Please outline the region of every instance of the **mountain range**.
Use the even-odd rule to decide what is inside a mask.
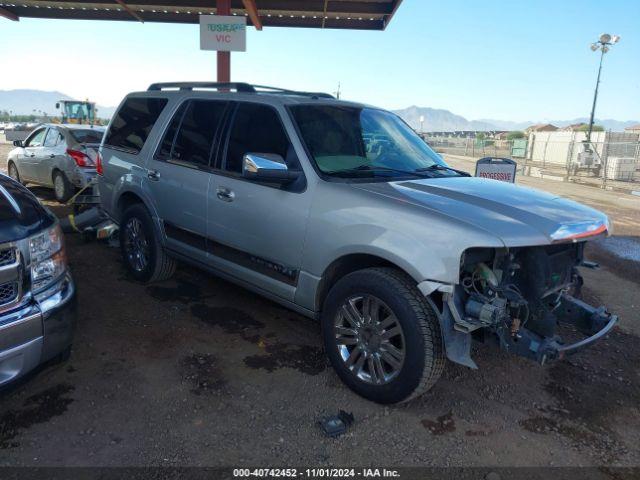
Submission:
[[[567,120],[535,120],[519,122],[491,119],[468,120],[447,110],[412,106],[407,108],[394,111],[416,130],[421,130],[420,117],[424,116],[423,131],[481,131],[496,130],[500,131],[523,130],[532,125],[542,123],[549,123],[561,127],[579,123],[587,123],[589,118],[578,118]],[[596,119],[595,123],[603,126],[606,130],[623,131],[627,127],[640,123],[638,120],[621,121],[613,119]]]
[[[516,122],[492,119],[469,120],[446,109],[436,109],[425,107],[412,106],[407,108],[394,111],[410,125],[417,130],[421,128],[420,117],[424,115],[423,131],[449,131],[472,130],[480,131],[501,130],[525,130],[528,126],[538,123],[551,123],[559,127],[584,122],[588,122],[588,118],[579,118],[568,120],[553,120]],[[27,115],[40,111],[52,115],[56,113],[55,103],[61,100],[74,99],[62,92],[20,89],[18,90],[0,90],[0,111],[10,111],[14,114]],[[597,119],[596,123],[608,130],[623,131],[626,127],[640,123],[638,120],[622,121],[611,119]],[[110,118],[115,111],[115,107],[97,105],[99,118]]]
[[[45,113],[49,115],[55,115],[58,113],[55,107],[56,102],[63,100],[74,100],[73,97],[57,91],[47,91],[27,89],[17,89],[15,90],[0,90],[0,111],[6,111],[11,112],[16,115],[27,115]],[[110,118],[115,111],[115,107],[109,107],[96,105],[98,117],[103,118]]]

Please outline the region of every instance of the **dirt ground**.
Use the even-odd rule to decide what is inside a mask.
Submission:
[[[474,354],[480,370],[449,364],[441,381],[424,396],[403,406],[383,407],[363,400],[345,388],[323,358],[318,325],[234,285],[183,266],[173,280],[151,286],[139,285],[127,277],[117,249],[101,243],[85,243],[76,235],[67,236],[68,255],[79,293],[79,325],[70,361],[47,366],[20,384],[0,394],[0,466],[239,466],[290,465],[477,466],[640,466],[640,414],[639,263],[621,258],[604,243],[590,248],[590,255],[602,263],[601,271],[586,271],[588,300],[604,302],[621,317],[621,325],[606,340],[568,360],[542,367],[479,345]],[[521,178],[523,184],[553,191],[601,208],[612,217],[618,234],[630,240],[632,252],[640,233],[640,199],[575,185]],[[324,437],[316,423],[322,416],[336,413],[341,409],[354,413],[355,422],[347,434],[335,440]],[[44,188],[31,189],[60,216],[65,213]],[[0,162],[4,162],[8,148],[0,144]],[[468,162],[454,161],[456,165],[468,169]]]

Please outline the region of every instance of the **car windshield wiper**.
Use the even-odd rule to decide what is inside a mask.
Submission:
[[[464,171],[458,170],[448,166],[436,163],[435,163],[427,167],[416,169],[416,172],[422,173],[425,172],[442,170],[455,172],[461,176],[471,177],[471,175]]]
[[[378,171],[398,173],[403,175],[423,177],[427,177],[428,176],[427,172],[421,172],[417,170],[411,171],[382,166],[360,165],[360,166],[347,169],[335,170],[329,171],[324,173],[334,175],[338,175],[355,173],[366,172],[374,172]]]

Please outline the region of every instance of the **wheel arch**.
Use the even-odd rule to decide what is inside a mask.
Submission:
[[[405,274],[417,282],[419,281],[405,269],[401,267],[398,263],[378,255],[367,253],[353,253],[344,255],[334,260],[324,271],[318,284],[315,297],[315,311],[321,311],[325,299],[332,286],[339,280],[350,273],[368,268],[383,267],[388,267],[393,268]]]
[[[143,200],[141,196],[134,192],[130,191],[125,191],[119,196],[116,205],[117,214],[120,219],[125,210],[131,206],[138,203],[142,204],[147,208],[146,202]]]
[[[65,175],[65,174],[58,166],[54,166],[51,171],[50,177],[52,185],[54,182],[55,176],[57,172],[59,172],[63,175]]]
[[[161,241],[164,245],[164,230],[161,224],[161,222],[153,205],[145,196],[145,195],[133,190],[124,190],[119,195],[115,203],[115,213],[117,222],[120,222],[126,209],[135,204],[140,204],[146,208],[150,215],[156,232],[162,240]]]

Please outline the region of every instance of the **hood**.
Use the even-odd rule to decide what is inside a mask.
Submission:
[[[608,219],[603,213],[575,202],[545,192],[500,181],[471,177],[448,177],[443,178],[381,183],[351,184],[356,188],[383,195],[427,209],[436,214],[444,215],[457,221],[466,223],[499,237],[506,246],[520,246],[544,244],[564,239],[581,238],[594,233],[603,233],[608,227]]]
[[[0,244],[15,241],[28,237],[53,224],[55,220],[51,214],[42,206],[34,195],[26,188],[5,175],[0,174]]]

